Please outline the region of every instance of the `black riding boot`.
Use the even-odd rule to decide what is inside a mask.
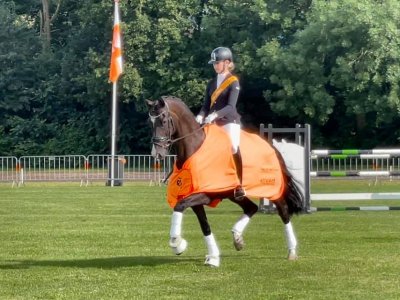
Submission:
[[[240,185],[239,186],[235,188],[234,195],[235,200],[240,201],[246,196],[246,192],[244,190],[242,186],[242,176],[243,170],[241,153],[239,147],[237,151],[233,156],[236,168],[237,175],[239,179],[240,183]]]

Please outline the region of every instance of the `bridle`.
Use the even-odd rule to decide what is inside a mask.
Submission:
[[[165,113],[165,110],[156,116],[152,116],[149,112],[149,116],[152,122],[154,128],[153,133],[153,135],[151,139],[151,143],[155,146],[158,146],[163,148],[168,149],[171,147],[175,140],[171,138],[175,130],[175,128],[172,117],[171,118],[170,113],[168,109]],[[167,127],[165,130],[167,134],[163,136],[159,136],[155,135],[156,133],[156,121],[157,119],[161,119],[164,115],[166,115],[167,121]],[[163,121],[161,120],[160,124],[163,124]],[[164,125],[161,126],[164,127]]]
[[[151,139],[151,143],[155,146],[158,146],[168,150],[168,153],[171,146],[175,143],[187,137],[192,135],[203,128],[205,124],[202,125],[198,128],[180,137],[173,139],[173,135],[175,132],[176,128],[173,121],[169,107],[167,102],[165,101],[166,110],[162,111],[158,115],[154,116],[149,112],[149,116],[152,122],[154,129],[156,128],[156,120],[164,116],[167,118],[166,126],[165,130],[167,134],[163,136],[159,136],[155,135],[156,130],[153,130],[153,135]],[[163,123],[161,119],[161,125]],[[165,127],[164,125],[161,127]]]

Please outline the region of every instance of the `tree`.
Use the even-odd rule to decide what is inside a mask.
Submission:
[[[307,15],[307,26],[295,34],[293,42],[289,45],[283,44],[277,39],[266,43],[259,51],[259,55],[268,70],[272,70],[269,80],[277,86],[269,93],[264,93],[271,103],[273,111],[279,114],[302,119],[317,125],[327,124],[332,114],[338,118],[336,126],[347,126],[350,121],[353,125],[345,134],[355,139],[359,135],[358,145],[365,137],[363,132],[370,132],[383,124],[388,124],[398,116],[399,104],[398,89],[400,46],[398,36],[400,7],[398,1],[350,0],[338,0],[334,1],[315,1],[312,8]],[[343,112],[345,117],[333,114],[335,110]]]
[[[0,38],[2,42],[0,46],[0,131],[2,135],[0,146],[0,153],[8,155],[16,155],[20,153],[15,153],[14,148],[16,144],[23,144],[22,148],[33,148],[37,145],[31,140],[25,139],[28,134],[40,135],[40,128],[37,126],[31,126],[33,122],[40,123],[35,115],[39,106],[38,99],[38,91],[40,83],[37,80],[38,63],[40,63],[41,58],[40,54],[41,48],[40,40],[33,30],[31,20],[28,16],[18,16],[15,12],[15,5],[11,2],[2,2],[0,5]]]

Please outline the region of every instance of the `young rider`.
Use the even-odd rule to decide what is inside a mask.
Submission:
[[[234,69],[233,55],[230,49],[225,47],[218,47],[211,52],[211,60],[207,63],[212,64],[217,75],[214,79],[210,80],[206,89],[204,103],[199,113],[196,117],[196,121],[201,124],[206,122],[206,124],[215,122],[218,125],[223,127],[230,137],[232,144],[232,151],[238,177],[240,181],[240,185],[235,189],[234,196],[236,200],[242,200],[246,194],[242,186],[242,161],[239,147],[240,139],[240,116],[237,111],[236,106],[240,89],[239,79],[231,73]]]

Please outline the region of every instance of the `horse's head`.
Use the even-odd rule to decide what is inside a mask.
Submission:
[[[185,103],[180,99],[173,96],[164,96],[160,99],[154,101],[146,100],[149,111],[149,115],[153,131],[151,141],[153,145],[152,154],[156,159],[163,159],[169,152],[173,144],[176,151],[178,165],[182,163],[196,151],[201,145],[205,137],[205,133],[195,119],[193,114]]]
[[[169,107],[167,101],[163,98],[154,101],[146,100],[149,112],[149,115],[153,132],[151,141],[153,145],[152,150],[152,156],[158,159],[162,159],[169,154],[169,151],[172,144],[172,138],[175,132],[174,123],[170,113]]]

